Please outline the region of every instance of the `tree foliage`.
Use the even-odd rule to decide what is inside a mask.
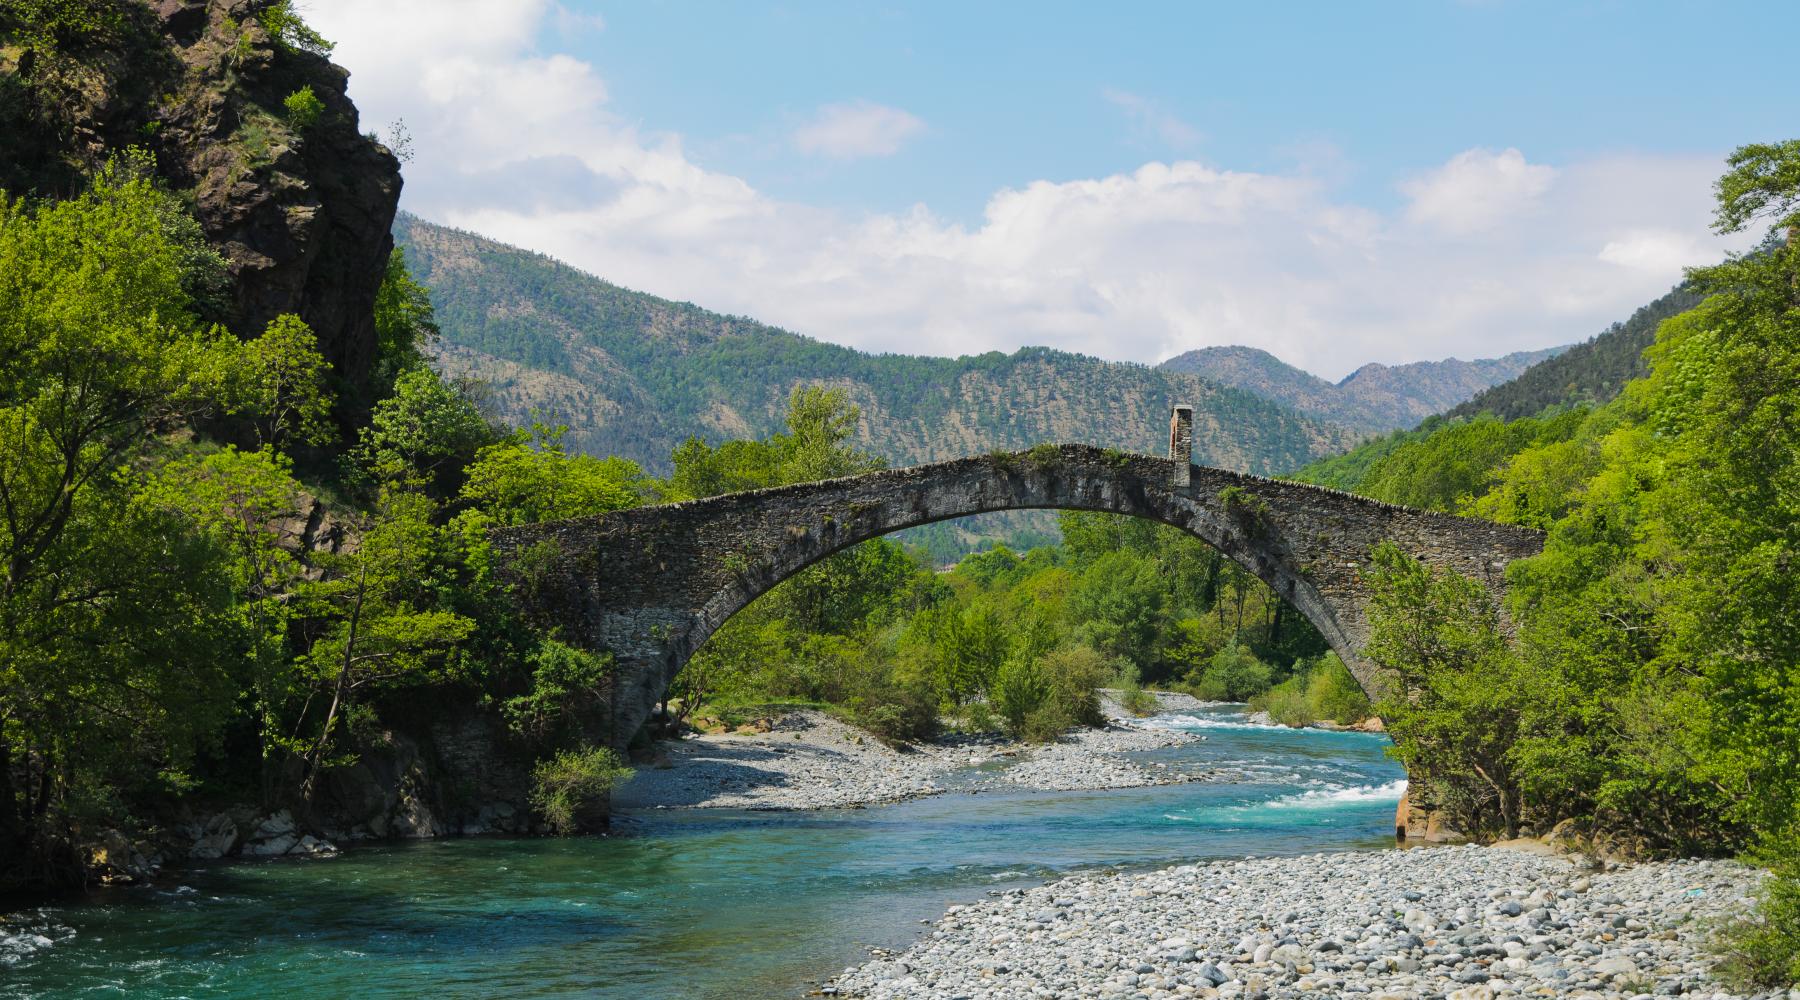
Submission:
[[[1599,411],[1504,424],[1488,433],[1520,435],[1526,446],[1490,450],[1482,494],[1458,504],[1482,515],[1548,529],[1544,553],[1509,566],[1509,610],[1519,641],[1504,643],[1498,615],[1475,582],[1428,572],[1388,549],[1379,554],[1370,654],[1396,671],[1406,690],[1383,706],[1398,752],[1471,829],[1509,832],[1571,820],[1617,845],[1648,852],[1747,850],[1781,862],[1761,915],[1726,937],[1739,973],[1766,986],[1790,981],[1800,946],[1793,923],[1795,845],[1800,834],[1800,605],[1791,582],[1800,557],[1800,289],[1800,245],[1793,239],[1800,200],[1800,142],[1742,147],[1719,182],[1716,228],[1729,233],[1764,220],[1774,226],[1758,249],[1688,273],[1688,284],[1705,299],[1662,324],[1645,356],[1649,372]],[[1454,425],[1400,445],[1424,453],[1449,447]]]

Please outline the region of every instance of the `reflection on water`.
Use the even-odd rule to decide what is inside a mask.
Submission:
[[[1240,780],[1101,792],[952,794],[880,808],[803,814],[718,811],[648,811],[618,817],[618,836],[557,841],[481,839],[362,849],[331,859],[231,864],[191,873],[180,887],[98,893],[90,903],[8,916],[0,930],[0,996],[460,996],[731,997],[791,995],[866,955],[867,946],[903,946],[946,905],[993,889],[1085,867],[1154,865],[1205,858],[1389,846],[1402,775],[1377,736],[1250,726],[1223,709],[1160,721],[1206,734],[1205,742],[1141,755],[1185,769],[1219,770]]]

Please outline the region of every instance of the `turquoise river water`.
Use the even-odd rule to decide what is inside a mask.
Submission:
[[[886,807],[802,813],[667,810],[619,815],[616,836],[562,840],[471,839],[352,850],[332,859],[223,864],[185,873],[175,885],[100,892],[82,903],[0,915],[0,997],[536,997],[703,998],[796,997],[877,946],[902,947],[948,904],[1081,869],[1154,866],[1202,859],[1392,846],[1393,809],[1405,784],[1379,736],[1248,725],[1233,708],[1154,718],[1154,724],[1202,732],[1206,741],[1139,755],[1174,768],[1221,772],[1235,779],[1137,789],[1073,793],[957,792]]]

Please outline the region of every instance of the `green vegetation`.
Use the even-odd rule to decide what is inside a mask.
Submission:
[[[286,97],[283,102],[289,124],[299,131],[303,133],[319,121],[325,110],[325,106],[315,93],[310,85],[305,85]]]
[[[1379,706],[1400,757],[1462,829],[1495,837],[1568,825],[1604,845],[1633,853],[1745,853],[1777,863],[1762,913],[1721,937],[1732,973],[1765,986],[1793,982],[1799,948],[1794,864],[1800,838],[1800,683],[1795,667],[1800,628],[1792,582],[1800,541],[1800,240],[1800,143],[1743,147],[1719,185],[1718,229],[1729,233],[1766,218],[1774,227],[1758,250],[1688,274],[1698,305],[1662,322],[1645,356],[1648,371],[1607,404],[1507,422],[1488,417],[1439,423],[1396,441],[1356,473],[1359,488],[1548,530],[1544,553],[1508,566],[1508,608],[1518,641],[1504,638],[1502,613],[1479,583],[1429,570],[1390,546],[1377,551],[1370,656],[1393,669],[1401,685]]]
[[[504,702],[507,719],[546,754],[586,750],[567,715],[592,694],[605,662],[526,629],[492,573],[485,527],[581,508],[639,502],[633,467],[564,455],[553,431],[506,433],[489,426],[464,388],[446,383],[419,362],[431,312],[414,285],[383,289],[384,301],[405,303],[383,321],[384,352],[395,368],[392,390],[348,441],[331,421],[334,382],[309,328],[295,316],[279,316],[255,337],[241,337],[206,318],[224,269],[176,198],[150,181],[144,162],[128,156],[102,170],[79,196],[31,205],[0,197],[0,495],[0,891],[63,884],[82,877],[79,846],[105,828],[150,825],[178,795],[252,798],[267,806],[311,800],[319,775],[350,762],[417,691],[461,689]],[[333,497],[332,516],[355,540],[338,551],[305,551],[289,529],[321,494]],[[578,804],[598,772],[592,766],[546,801]]]
[[[1249,703],[1252,710],[1267,712],[1274,722],[1295,727],[1307,726],[1320,721],[1328,721],[1343,725],[1361,722],[1373,715],[1373,709],[1365,693],[1336,654],[1329,652],[1318,659],[1298,666],[1294,675],[1265,692],[1251,697]]]
[[[536,764],[529,800],[553,834],[567,835],[592,827],[594,823],[583,821],[583,813],[604,810],[612,787],[632,774],[614,751],[602,747],[584,750],[566,750]]]
[[[307,24],[295,9],[292,0],[277,0],[256,15],[263,28],[276,43],[292,51],[303,52],[319,56],[328,56],[336,47]]]

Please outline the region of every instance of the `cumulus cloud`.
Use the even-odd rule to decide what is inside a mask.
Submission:
[[[793,144],[801,153],[844,159],[889,156],[897,153],[906,141],[924,130],[925,122],[904,110],[866,101],[822,105],[812,118],[792,133]]]
[[[1458,154],[1444,165],[1400,184],[1401,191],[1411,200],[1406,213],[1410,220],[1457,234],[1469,234],[1494,227],[1511,216],[1527,213],[1538,205],[1555,180],[1557,170],[1549,166],[1528,163],[1519,149],[1511,148],[1498,152],[1475,148]]]
[[[406,117],[417,155],[408,168],[407,206],[425,217],[547,253],[629,287],[758,318],[809,335],[870,350],[954,355],[1040,344],[1117,359],[1151,362],[1201,345],[1252,344],[1332,378],[1367,362],[1487,356],[1585,338],[1671,286],[1683,265],[1715,259],[1723,245],[1705,232],[1716,158],[1640,155],[1595,158],[1553,166],[1529,162],[1519,150],[1466,150],[1400,183],[1402,206],[1380,211],[1344,199],[1326,172],[1244,172],[1189,160],[1154,162],[1104,177],[1021,183],[991,194],[978,220],[947,219],[927,206],[858,215],[770,197],[738,177],[696,165],[675,135],[647,131],[613,113],[596,67],[538,46],[558,8],[543,0],[501,5],[471,0],[313,0],[312,17],[353,72],[352,95],[374,124]],[[871,155],[905,140],[889,126],[822,130],[809,140],[822,155]]]

